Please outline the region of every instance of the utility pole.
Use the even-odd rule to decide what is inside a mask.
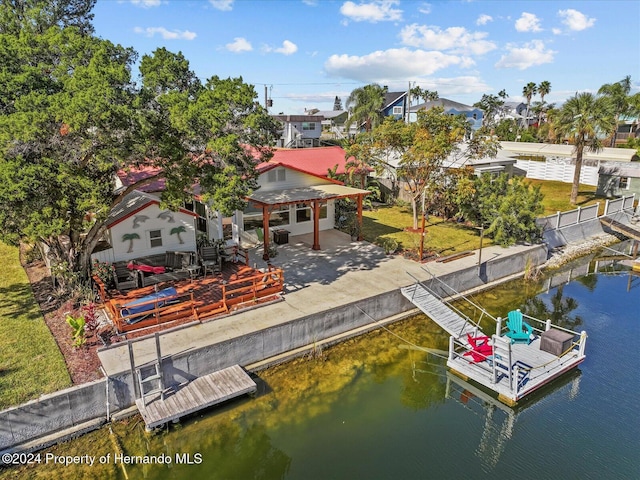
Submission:
[[[268,113],[268,97],[267,90],[267,86],[265,83],[264,88],[264,104],[265,108],[267,111]]]

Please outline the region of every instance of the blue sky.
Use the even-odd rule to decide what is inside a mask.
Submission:
[[[633,0],[579,1],[478,1],[324,0],[180,0],[97,0],[94,22],[97,35],[136,50],[141,56],[161,47],[184,54],[196,74],[203,80],[212,76],[240,77],[254,85],[262,103],[265,85],[273,104],[272,113],[296,114],[312,108],[331,110],[336,94],[344,102],[354,88],[373,82],[388,86],[390,91],[406,90],[409,82],[438,92],[440,96],[471,105],[479,100],[483,94],[495,94],[504,88],[512,101],[522,100],[522,88],[529,82],[550,81],[552,92],[544,100],[553,103],[561,103],[576,92],[597,90],[603,84],[616,82],[631,74],[634,91],[640,89],[640,2]]]

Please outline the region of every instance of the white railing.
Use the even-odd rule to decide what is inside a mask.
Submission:
[[[578,224],[599,218],[598,214],[600,203],[585,207],[579,207],[573,210],[562,212],[558,212],[554,215],[537,218],[536,223],[543,231],[556,230],[569,226]],[[635,194],[612,200],[607,200],[604,209],[604,216],[610,215],[621,212],[634,214]]]

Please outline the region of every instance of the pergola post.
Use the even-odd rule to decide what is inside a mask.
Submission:
[[[363,201],[363,195],[358,195],[357,198],[357,215],[358,231],[358,235],[357,239],[358,241],[362,241],[363,240],[362,229],[362,223]]]
[[[319,222],[320,206],[320,202],[316,200],[317,201],[313,201],[312,208],[313,206],[313,226],[314,230],[313,235],[313,243],[312,250],[320,250],[319,237]]]
[[[269,237],[270,239],[269,230],[269,222],[270,212],[267,205],[262,205],[263,221],[263,258],[268,260],[269,250]]]

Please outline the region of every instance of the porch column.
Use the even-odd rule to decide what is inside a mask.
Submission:
[[[357,212],[358,232],[358,236],[357,240],[359,241],[363,241],[362,228],[362,223],[363,201],[363,195],[358,195],[357,198]]]
[[[263,257],[268,257],[269,245],[269,237],[270,239],[269,230],[269,220],[270,212],[267,205],[262,205],[263,223],[263,236],[264,234],[263,243]]]
[[[312,205],[313,211],[314,235],[313,239],[313,243],[312,250],[320,250],[319,237],[319,223],[320,205],[319,201],[315,200]]]

